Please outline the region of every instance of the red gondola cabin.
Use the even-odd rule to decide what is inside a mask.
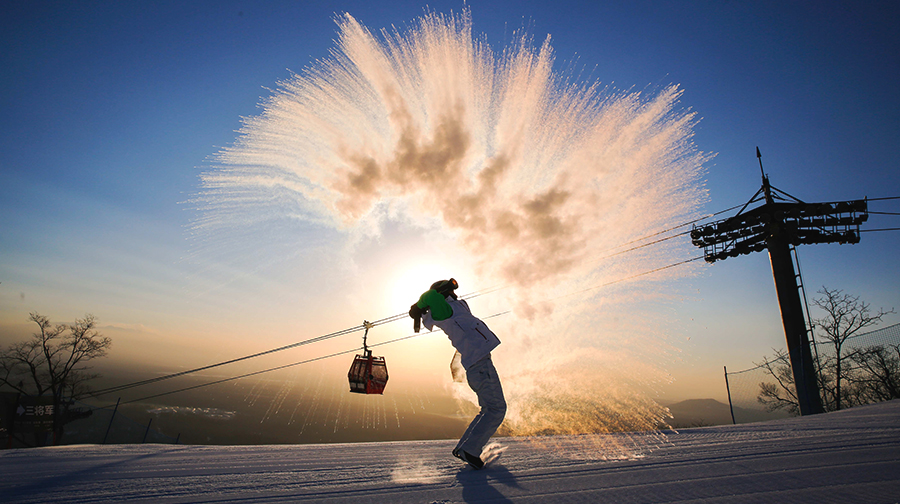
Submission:
[[[348,373],[350,387],[350,391],[355,393],[372,394],[383,394],[388,378],[388,373],[384,357],[373,357],[370,350],[366,349],[363,355],[357,354]]]

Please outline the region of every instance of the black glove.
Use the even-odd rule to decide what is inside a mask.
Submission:
[[[426,311],[418,307],[415,302],[411,307],[408,315],[414,319],[414,332],[416,333],[420,332],[421,317]]]

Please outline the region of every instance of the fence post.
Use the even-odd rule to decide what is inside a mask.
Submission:
[[[101,444],[106,444],[107,438],[109,433],[119,405],[120,401],[121,398],[117,398],[117,402],[113,412],[106,432],[103,439],[103,443]]]
[[[730,411],[733,425],[736,424],[734,416],[732,400],[730,392],[730,388],[728,380],[727,366],[723,366],[725,379],[726,388]]]

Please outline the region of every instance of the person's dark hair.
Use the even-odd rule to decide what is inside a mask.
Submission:
[[[436,282],[431,285],[431,289],[436,291],[445,297],[452,297],[453,299],[457,299],[457,296],[454,291],[458,288],[458,284],[456,280],[452,278],[448,280],[440,280]]]

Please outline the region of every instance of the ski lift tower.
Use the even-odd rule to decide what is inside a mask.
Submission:
[[[859,225],[868,219],[866,199],[833,203],[806,203],[771,186],[762,166],[761,155],[757,147],[757,155],[762,175],[762,186],[751,199],[735,216],[703,226],[695,226],[690,233],[694,246],[703,247],[705,260],[710,263],[732,257],[768,249],[801,415],[815,414],[824,412],[810,349],[810,338],[803,311],[797,279],[791,255],[791,247],[803,244],[826,243],[858,243],[860,239]],[[763,205],[747,210],[750,204],[763,200]]]

